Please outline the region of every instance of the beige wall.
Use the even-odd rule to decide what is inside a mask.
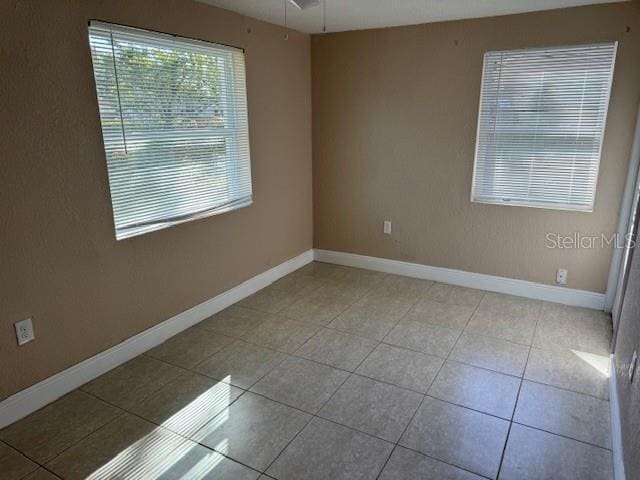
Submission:
[[[309,36],[290,31],[286,42],[283,29],[202,4],[183,0],[21,0],[0,0],[0,294],[0,399],[103,350],[312,247],[310,65]],[[246,55],[254,197],[253,207],[193,222],[120,242],[115,241],[106,169],[87,34],[88,19],[98,19],[244,47]],[[12,323],[28,316],[34,316],[36,341],[17,348]]]
[[[545,233],[611,234],[615,229],[630,150],[631,138],[640,91],[640,8],[628,3],[404,27],[312,36],[313,156],[314,194],[314,247],[336,250],[547,283],[554,283],[556,268],[569,268],[569,287],[605,292],[611,250],[552,250],[545,248]],[[575,213],[529,208],[471,204],[470,197],[483,52],[491,50],[588,43],[619,40],[618,54],[594,213]],[[393,220],[393,236],[382,235],[382,220]]]

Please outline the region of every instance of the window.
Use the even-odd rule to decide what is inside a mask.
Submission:
[[[475,202],[586,211],[592,211],[593,207],[605,124],[610,93],[617,43],[584,46],[489,52],[485,54],[479,114],[473,182],[471,200]]]
[[[89,35],[115,223],[116,238],[120,240],[194,219],[221,213],[250,205],[252,198],[244,58],[243,50],[215,44],[99,22],[90,22]]]

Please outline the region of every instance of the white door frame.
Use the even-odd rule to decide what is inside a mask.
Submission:
[[[630,244],[631,236],[635,230],[638,204],[640,197],[640,177],[639,173],[640,161],[640,104],[639,106],[634,137],[625,187],[620,210],[617,232],[618,237],[614,243],[605,299],[605,311],[612,311],[612,316],[614,331],[614,347],[622,300],[623,292],[626,281],[627,270],[630,254]],[[625,243],[625,248],[615,248],[621,240]]]

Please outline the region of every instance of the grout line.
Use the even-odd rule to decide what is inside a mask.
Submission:
[[[448,465],[455,468],[469,473],[480,478],[491,480],[495,480],[483,474],[480,474],[468,469],[468,468],[457,465],[441,459],[427,454],[423,452],[407,446],[396,443],[395,446],[400,448],[405,449],[425,457],[433,460],[440,463]],[[384,466],[383,468],[379,473],[377,479],[381,475],[384,470]]]
[[[345,379],[341,384],[318,409],[313,415],[307,423],[287,444],[267,467],[264,471],[265,473],[274,464],[288,448],[291,443],[298,437],[302,431],[306,429],[313,419],[314,418],[320,418],[326,421],[329,421],[336,424],[346,428],[351,428],[344,425],[340,424],[331,420],[321,417],[318,415],[321,411],[331,400],[342,387],[355,373],[354,373],[369,357],[376,349],[381,343],[379,340],[375,347],[370,350],[363,358],[354,369],[353,372],[349,372],[349,373]],[[390,452],[388,457],[380,471],[382,471],[395,447],[395,444]],[[351,305],[355,304],[360,299],[356,299]],[[366,291],[369,292],[374,288],[372,287]],[[375,438],[379,438],[372,435],[366,434]],[[367,293],[366,293],[360,298],[364,298]],[[418,299],[412,306],[420,300]],[[386,276],[385,274],[382,278],[384,279]],[[382,440],[389,443],[391,443],[386,440]],[[338,314],[335,318],[337,318]],[[359,430],[353,429],[357,431]]]
[[[57,453],[51,458],[47,460],[43,463],[38,462],[28,457],[26,457],[37,463],[42,467],[50,471],[45,465],[53,461],[69,450],[74,447],[81,442],[85,440],[90,436],[102,430],[124,416],[128,412],[125,410],[101,399],[87,392],[83,392],[88,395],[98,400],[107,404],[112,407],[116,408],[120,411],[115,417],[91,432],[74,442]]]
[[[466,328],[471,319],[475,314],[478,308],[481,306],[483,295],[471,314],[454,345],[454,349],[461,337],[465,335],[472,335],[508,343],[516,346],[523,347],[528,349],[528,355],[523,370],[522,375],[515,375],[473,364],[460,359],[451,360],[453,361],[492,372],[525,380],[531,382],[564,390],[570,392],[590,396],[605,401],[609,401],[609,399],[588,393],[571,389],[561,386],[525,378],[526,368],[531,350],[539,350],[553,352],[556,350],[547,350],[538,348],[533,346],[533,340],[531,345],[523,344],[500,338],[468,331]],[[323,328],[335,331],[345,335],[350,335],[371,341],[375,341],[379,342],[376,348],[380,343],[394,347],[407,350],[425,355],[429,355],[441,358],[443,357],[404,346],[386,342],[384,339],[411,311],[424,297],[420,297],[417,301],[413,303],[408,312],[403,315],[385,335],[381,341],[350,332],[346,332],[330,326],[329,324],[324,325],[301,321],[293,318],[287,317],[286,318],[302,326],[319,328],[314,335],[305,341],[305,345],[312,338],[318,334]],[[224,332],[208,329],[208,331],[244,341],[251,344],[290,355],[349,372],[351,371],[318,361],[297,355],[295,354],[301,347],[292,353],[279,350],[254,342],[248,340],[242,337],[248,332],[246,332],[241,336],[235,336]],[[378,284],[374,284],[350,304],[352,306],[369,293]],[[542,307],[542,302],[541,300],[539,310],[534,328],[534,339],[536,333]],[[441,325],[433,324],[429,322],[424,323],[430,326],[448,328],[452,330],[461,330]],[[264,314],[275,315],[280,315],[280,313],[273,314],[260,310],[250,309]],[[346,311],[348,307],[333,317],[332,321]],[[328,283],[318,288],[314,291],[316,292],[323,287],[332,284]],[[436,282],[426,291],[428,292],[438,282]],[[231,344],[223,347],[223,350],[227,349]],[[315,292],[309,292],[308,295],[312,295]],[[177,365],[170,364],[181,368],[185,368]],[[435,300],[431,300],[437,303],[442,303]],[[203,362],[207,360],[212,357],[207,357]]]
[[[95,433],[101,430],[123,416],[128,413],[126,410],[100,398],[93,394],[77,388],[66,394],[65,396],[70,394],[76,391],[80,391],[81,393],[93,398],[117,410],[116,415],[111,419],[75,441],[55,454],[54,456],[42,462],[39,461],[31,457],[25,452],[8,443],[9,446],[37,465],[51,473],[55,473],[45,466],[76,445]],[[53,474],[57,477],[59,475]]]
[[[607,398],[599,397],[599,396],[575,390],[572,390],[568,388],[552,384],[530,379],[525,377],[522,377],[523,382],[527,382],[545,386],[553,388],[574,394],[587,396],[601,401],[607,402],[611,401]]]
[[[307,411],[267,396],[258,392],[250,391],[250,388],[270,373],[278,367],[275,366],[253,383],[252,386],[247,389],[236,387],[243,391],[242,393],[222,411],[209,420],[191,436],[194,436],[219,415],[221,414],[247,392],[258,396],[301,412],[310,416],[309,420],[287,444],[281,451],[280,453],[262,473],[264,473],[284,452],[289,444],[302,432],[315,417],[355,431],[373,438],[393,444],[394,446],[385,465],[388,461],[396,446],[409,449],[425,456],[456,467],[478,475],[478,474],[458,465],[449,463],[438,458],[430,456],[418,450],[399,444],[400,439],[411,423],[411,422],[417,413],[423,402],[420,403],[411,419],[396,442],[391,442],[388,440],[348,425],[343,424],[331,419],[320,416],[319,413],[322,409],[333,397],[340,389],[353,375],[362,376],[354,372],[343,370],[344,372],[349,374],[341,384],[323,404],[319,408],[316,413],[311,413]],[[152,423],[185,439],[191,441],[211,450],[215,451],[232,460],[248,467],[255,471],[259,471],[253,467],[244,464],[238,460],[232,457],[228,457],[224,452],[220,452],[208,446],[196,441],[189,437],[165,427],[135,413],[112,404],[96,396],[99,399],[125,412],[135,416],[147,422]],[[505,421],[509,421],[507,419],[465,406],[454,403],[450,401],[439,399],[428,394],[426,394],[385,382],[374,379],[371,379],[383,383],[384,383],[406,390],[423,395],[423,400],[427,397],[433,398],[437,400],[469,410],[470,410]],[[512,422],[517,424],[553,435],[559,436],[571,440],[577,441],[597,448],[606,449],[594,444],[551,432],[529,425],[524,424],[517,422]],[[362,364],[375,349],[375,347],[360,363],[357,368]],[[438,375],[437,373],[427,389],[428,391]],[[286,360],[286,356],[278,366],[282,364]],[[98,429],[104,428],[107,424],[106,424]],[[438,372],[439,373],[443,367],[441,366]],[[323,364],[309,360],[314,363]],[[446,358],[442,365],[447,361]],[[108,424],[115,420],[108,422]],[[123,415],[119,415],[118,418]],[[383,468],[380,472],[384,469],[384,465]]]
[[[612,448],[602,447],[604,446],[599,445],[583,440],[578,439],[562,434],[550,431],[545,429],[530,425],[520,422],[514,420],[512,423],[521,426],[534,430],[535,430],[566,439],[604,450],[612,452]]]
[[[506,420],[510,422],[509,426],[509,430],[510,432],[511,426],[511,424],[514,423],[512,419],[515,414],[515,411],[517,404],[520,392],[520,390],[525,379],[524,378],[524,374],[526,370],[526,367],[528,363],[530,353],[532,348],[533,348],[532,345],[526,345],[520,344],[516,342],[511,342],[507,340],[503,340],[510,343],[512,343],[515,345],[524,346],[528,348],[527,358],[525,362],[525,367],[523,370],[522,376],[517,376],[506,374],[502,372],[497,372],[490,369],[485,368],[472,365],[471,366],[494,372],[500,374],[510,376],[519,379],[520,383],[517,397],[511,417],[511,420]],[[388,334],[394,328],[400,323],[402,319],[406,317],[413,307],[419,302],[421,298],[420,298],[415,302],[414,302],[408,311],[403,316],[399,318],[397,322],[392,326],[383,339],[383,341],[379,341],[377,345],[369,353],[365,358],[356,368],[353,372],[349,372],[350,374],[340,387],[332,395],[320,408],[318,411],[319,412],[333,396],[349,378],[353,375],[360,375],[356,373],[355,373],[357,369],[368,357],[372,352],[382,344],[387,344],[384,340]],[[473,332],[468,332],[466,329],[468,325],[468,324],[480,305],[480,301],[477,306],[474,309],[474,310],[467,320],[467,321],[464,328],[462,329],[461,333],[457,338],[452,349],[450,351],[438,372],[434,377],[434,379],[431,383],[432,385],[435,380],[440,372],[444,363],[448,360],[451,353],[464,333],[470,334],[469,333],[473,334]],[[381,474],[390,458],[398,443],[396,442],[392,451],[379,473],[379,475]],[[427,396],[432,397],[429,395],[424,395],[423,400],[418,408],[407,425],[405,429],[406,432],[406,430],[413,420],[413,416],[414,417],[424,401],[424,398]],[[373,287],[367,290],[367,292],[357,299],[352,301],[351,305],[353,305],[359,301],[362,298],[368,294],[368,293]],[[534,328],[534,339],[535,337],[535,333],[539,319],[540,315],[541,309],[542,304],[540,302],[540,309],[537,316],[536,321],[536,325]],[[408,350],[417,352],[426,355],[430,355],[423,352],[422,352],[394,345],[391,345],[394,347]],[[508,441],[509,432],[506,437],[505,441],[505,445],[503,449],[503,458],[504,456],[504,452],[506,449],[506,445]],[[331,422],[346,427],[358,431],[360,430],[354,429],[352,427],[348,427],[337,422]],[[505,420],[501,417],[498,417],[487,413],[478,411],[480,413],[481,413],[493,416],[500,419]],[[343,332],[341,333],[346,333],[348,335],[352,335],[359,336],[359,335],[351,333],[352,332]],[[334,329],[333,328],[327,325],[323,325],[322,328],[326,328],[330,329]],[[475,410],[470,408],[459,405],[462,408],[466,408],[470,410]],[[499,469],[501,468],[503,459],[501,458]],[[337,318],[341,313],[338,313],[333,319]],[[417,452],[419,453],[428,457],[428,455],[426,455],[422,452]],[[576,440],[569,437],[564,437],[572,440]],[[305,359],[313,362],[315,360],[309,359]],[[393,384],[389,384],[396,386],[400,388],[404,388]],[[294,351],[294,355],[288,354],[292,356],[297,356]],[[313,336],[317,335],[320,330],[313,335]],[[280,454],[282,454],[286,448],[282,450]],[[360,432],[364,434],[370,435],[365,432]],[[486,335],[478,334],[474,334],[477,335],[484,336]],[[325,365],[320,362],[315,362],[323,365]],[[337,368],[331,365],[327,365],[334,368]],[[451,404],[456,405],[451,402],[446,402]],[[458,362],[460,363],[467,364],[464,362]],[[561,387],[557,387],[553,386],[553,387],[558,388],[563,388]],[[374,379],[374,380],[379,381],[381,380]],[[427,391],[429,390],[431,385],[430,385]],[[330,421],[332,421],[328,419],[324,420]],[[554,434],[551,432],[546,432],[552,434]],[[374,436],[374,438],[380,438],[375,436]],[[443,461],[439,459],[435,460],[441,461]],[[536,429],[535,427],[529,427],[532,428]],[[309,338],[305,343],[309,341]],[[412,391],[414,390],[408,389],[406,389]],[[487,337],[490,338],[495,338],[493,337]],[[383,383],[388,383],[386,382],[380,382]],[[299,350],[297,348],[296,352]],[[302,430],[298,432],[299,434]],[[366,337],[361,337],[364,338],[368,338]],[[419,393],[423,393],[421,392],[416,392]],[[577,393],[581,393],[579,392],[574,392]],[[401,435],[400,439],[403,436]],[[277,461],[277,459],[280,455],[276,458]],[[342,311],[344,312],[346,309]],[[365,375],[361,375],[359,376],[363,376]],[[306,426],[302,428],[306,428]],[[563,435],[559,435],[557,436],[561,436]],[[402,448],[406,448],[408,447],[404,447]],[[339,369],[342,370],[344,369]],[[369,378],[371,377],[366,377]],[[539,382],[534,382],[537,383]],[[309,421],[307,424],[308,425]],[[545,430],[540,430],[543,431]],[[288,443],[287,446],[289,445]],[[601,448],[603,447],[598,447]]]
[[[396,446],[409,450],[442,463],[444,463],[485,478],[489,478],[484,475],[475,473],[470,470],[429,455],[425,453],[403,445],[397,442],[390,441],[354,427],[343,424],[331,419],[323,417],[317,415],[301,409],[271,398],[256,392],[248,392],[293,409],[303,413],[311,417],[309,421],[300,431],[296,436],[315,418],[319,418],[319,419],[356,432],[371,438]],[[272,463],[273,464],[277,459],[287,449],[286,445],[281,452]],[[287,447],[293,440],[287,444]]]
[[[220,452],[182,433],[178,432],[143,416],[133,411],[121,408],[92,394],[90,395],[110,405],[123,411],[123,413],[116,418],[109,422],[90,434],[91,435],[115,421],[116,419],[121,417],[126,414],[136,417],[144,422],[149,423],[176,436],[180,437],[184,440],[201,446],[211,451],[217,452],[225,457],[250,469],[257,472],[263,473],[253,467],[249,466],[234,458],[229,457],[222,452]],[[207,425],[226,410],[248,392],[246,390],[235,387],[243,391],[222,410],[217,414],[209,419],[204,425],[190,435],[195,436],[199,432]],[[62,452],[53,458],[57,458]],[[88,436],[81,439],[85,440]],[[144,401],[143,399],[138,405]],[[74,446],[78,443],[77,441]]]
[[[353,371],[347,370],[310,359],[296,355],[298,351],[320,332],[322,328],[330,329],[345,334],[367,339],[371,342],[372,339],[348,332],[343,332],[340,330],[324,325],[311,324],[286,317],[282,312],[288,308],[293,304],[306,296],[311,295],[328,285],[334,285],[333,281],[328,281],[324,277],[320,278],[308,275],[317,280],[322,284],[313,291],[309,291],[305,294],[293,294],[299,297],[288,305],[276,313],[271,313],[249,307],[243,306],[241,308],[246,308],[271,315],[279,315],[302,325],[309,326],[318,327],[315,333],[305,340],[305,342],[292,353],[284,352],[252,342],[248,341],[240,336],[232,335],[212,329],[204,329],[207,331],[226,336],[234,340],[191,368],[175,365],[169,362],[151,357],[155,360],[172,366],[182,370],[178,375],[142,399],[137,405],[141,404],[153,395],[176,379],[182,376],[187,372],[195,373],[218,381],[222,380],[207,375],[195,370],[198,366],[212,357],[230,348],[236,341],[240,341],[273,351],[285,354],[282,360],[253,383],[247,388],[238,387],[231,383],[227,383],[242,392],[220,412],[211,418],[191,436],[194,437],[204,428],[219,415],[232,406],[237,401],[247,393],[251,388],[274,370],[280,367],[289,357],[300,358],[321,365],[336,369],[348,373],[344,380],[318,409],[315,414],[311,414],[303,410],[273,399],[261,394],[254,392],[249,393],[260,396],[274,402],[305,413],[310,417],[306,424],[302,427],[280,452],[276,457],[265,469],[263,473],[267,471],[287,449],[288,447],[311,422],[315,418],[319,418],[332,423],[382,441],[393,444],[391,451],[380,471],[378,477],[381,475],[393,453],[398,446],[435,460],[478,475],[478,474],[467,469],[431,456],[417,450],[398,444],[408,429],[427,397],[436,398],[428,394],[428,392],[442,370],[444,364],[448,361],[451,354],[464,334],[464,332],[486,337],[488,336],[467,331],[466,328],[480,306],[482,299],[478,303],[469,317],[465,325],[456,339],[453,346],[447,355],[427,388],[425,393],[366,376],[355,372],[380,345],[390,345],[395,348],[398,348],[442,359],[443,357],[426,353],[421,351],[396,345],[385,343],[384,339],[409,313],[415,306],[419,302],[424,298],[424,294],[418,298],[415,302],[411,303],[411,307],[398,319],[385,335],[382,341],[373,339],[377,344],[367,353]],[[422,400],[418,406],[396,442],[390,442],[377,436],[317,415],[353,375],[370,379],[423,395]],[[525,345],[513,342],[502,340],[513,344],[527,347],[528,351],[522,376],[520,377],[469,364],[456,360],[455,361],[463,364],[519,379],[520,383],[513,410],[509,422],[509,426],[499,466],[498,475],[501,470],[512,425],[517,424],[553,435],[572,440],[601,449],[610,450],[604,447],[563,435],[547,431],[539,428],[514,421],[514,417],[523,383],[527,381],[544,385],[574,393],[590,396],[603,401],[607,400],[596,396],[578,392],[554,385],[547,384],[527,379],[524,377],[529,361],[533,345]],[[50,462],[72,447],[114,422],[125,414],[129,414],[139,418],[146,422],[153,424],[178,436],[186,440],[202,446],[210,450],[215,451],[217,450],[197,442],[190,437],[181,434],[126,409],[118,406],[90,392],[83,390],[82,386],[77,389],[90,396],[115,408],[120,411],[115,418],[109,421],[60,452],[46,462]],[[346,308],[332,318],[332,321],[371,292],[377,286],[384,280],[380,282],[376,282],[371,285],[359,296],[351,301]],[[33,463],[55,475],[55,473],[51,471],[44,465],[32,459],[21,451],[17,449],[10,444],[6,444],[11,448],[15,450],[33,462]],[[446,403],[504,420],[504,418],[450,402],[445,400],[437,399]],[[222,452],[217,452],[237,463],[245,466],[253,471],[260,471],[252,467],[246,465],[232,457],[229,457]],[[534,329],[534,338],[537,331],[541,313],[542,303],[541,301]],[[381,274],[380,278],[385,279],[389,274]],[[428,291],[438,282],[433,282],[433,285],[426,290]],[[258,322],[254,327],[258,325],[263,322]],[[280,290],[275,289],[279,291],[287,291],[284,289]],[[496,337],[487,337],[489,338],[496,339]],[[424,323],[431,325],[429,322]]]
[[[314,418],[321,418],[325,420],[329,420],[318,416],[318,415],[322,409],[334,396],[351,377],[355,373],[349,372],[349,373],[341,384],[335,390],[321,406],[317,409],[316,413],[312,414],[309,420],[296,434],[278,454],[274,459],[265,469],[263,473],[268,471],[287,449],[292,442],[304,431]],[[379,341],[378,344],[372,349],[369,352],[360,362],[355,368],[354,371],[362,365],[375,349],[379,345]],[[337,422],[332,422],[345,427],[345,425],[338,424]]]
[[[529,346],[525,363],[525,369],[519,384],[518,390],[512,412],[501,456],[496,477],[499,478],[503,466],[510,435],[513,424],[513,420],[518,404],[523,383],[524,383],[524,376],[531,352],[532,347]],[[542,312],[542,303],[540,302],[537,315],[533,333],[532,342],[535,337],[539,320]]]
[[[429,391],[439,375],[448,359],[451,353],[455,348],[458,342],[462,335],[462,332],[457,338],[447,356],[444,360],[427,388],[422,400],[406,425],[393,448],[390,454],[382,468],[376,477],[376,480],[379,479],[387,464],[393,454],[397,448],[400,442],[413,422],[416,416],[422,407]],[[480,301],[478,305],[474,310],[470,316],[469,319],[471,318],[477,309],[480,303]]]
[[[351,376],[356,375],[368,378],[372,378],[364,375],[359,375],[361,374],[356,373],[357,368],[364,362],[375,349],[382,344],[390,345],[394,347],[416,352],[426,355],[431,355],[424,352],[419,351],[404,347],[386,343],[384,340],[390,331],[391,332],[399,323],[401,323],[402,319],[406,317],[411,310],[422,298],[422,297],[415,301],[406,313],[399,318],[389,330],[385,336],[382,341],[378,341],[378,343],[367,355],[364,360],[360,362],[360,363],[356,369],[352,371],[345,370],[338,367],[332,365],[328,365],[321,362],[316,361],[312,359],[308,359],[295,354],[301,347],[298,348],[293,354],[289,353],[286,354],[294,357],[301,358],[306,360],[333,368],[337,368],[339,370],[345,371],[349,373],[349,374],[345,380],[338,389],[329,398],[320,408],[318,412],[326,405],[335,394],[346,382]],[[487,415],[492,416],[499,419],[508,421],[510,422],[509,427],[510,432],[512,422],[514,423],[512,419],[515,413],[515,409],[517,405],[518,397],[519,399],[520,390],[524,381],[524,371],[526,368],[531,350],[533,348],[532,345],[525,345],[515,342],[511,342],[505,339],[504,341],[517,345],[526,347],[528,349],[527,358],[525,362],[525,367],[522,376],[511,375],[485,368],[474,365],[466,364],[466,362],[462,362],[457,360],[459,364],[460,363],[472,366],[476,368],[479,368],[496,373],[509,376],[514,378],[518,378],[520,382],[518,393],[515,405],[514,403],[514,408],[512,412],[511,419],[505,419],[501,417],[467,407],[450,402],[444,400],[436,399],[440,401],[444,401],[447,403],[478,412],[479,413]],[[464,333],[469,333],[473,334],[473,332],[466,331],[466,327],[480,305],[480,301],[470,316],[460,334],[456,339],[454,345],[445,359],[438,372],[431,383],[431,384],[427,390],[428,391],[435,380],[439,374],[443,367],[445,362],[449,360],[451,353],[457,344]],[[417,392],[414,390],[403,387],[387,382],[381,381],[376,379],[372,379],[380,382],[395,386],[399,388],[403,388],[410,391],[417,393],[423,394],[424,397],[420,405],[412,417],[409,423],[405,429],[406,430],[415,416],[425,399],[427,395],[431,398],[437,398],[432,396],[421,392]],[[370,338],[361,336],[350,332],[342,332],[327,325],[323,325],[319,328],[324,328],[336,330],[344,334],[357,336],[363,338],[371,340]],[[349,427],[333,421],[329,419],[324,419],[331,422],[360,432],[374,437],[375,438],[381,438],[375,436],[359,430],[352,427]],[[541,307],[541,302],[539,309],[536,319],[536,327],[534,327],[534,336],[535,338],[535,333],[539,319],[540,315]],[[374,287],[371,287],[367,292],[357,299],[350,304],[353,305],[359,301],[362,298],[368,294],[368,292]],[[505,441],[505,446],[503,449],[503,457],[504,455],[504,451],[506,448],[506,444],[508,440],[509,432]],[[533,428],[537,430],[544,431],[535,427],[528,426],[529,428]],[[310,338],[312,338],[318,334],[319,330]],[[311,339],[307,339],[303,345],[307,343]],[[569,439],[579,441],[570,437],[565,437]],[[339,312],[334,318],[334,319],[341,314]],[[395,442],[394,449],[391,451],[395,450],[395,446],[399,444]],[[385,466],[388,461],[391,455],[390,455],[385,463]],[[486,336],[481,334],[474,334],[475,335]],[[557,434],[550,432],[546,432],[555,435]],[[502,460],[501,458],[500,466],[501,468]],[[494,337],[487,337],[492,339],[496,337]],[[418,452],[424,455],[426,455],[422,452]],[[551,386],[557,388],[563,388],[559,387]],[[384,470],[384,465],[383,468],[380,473]],[[319,416],[314,414],[314,417]],[[384,439],[380,439],[385,441],[389,442]],[[573,392],[576,393],[582,393],[580,392]],[[538,381],[533,383],[539,383]],[[557,435],[559,436],[563,437],[562,435]],[[439,461],[443,460],[435,459]],[[302,323],[301,321],[297,323]],[[322,416],[318,418],[323,418]],[[585,441],[581,443],[586,443]],[[407,448],[406,446],[402,448]],[[283,450],[281,453],[285,452]],[[273,401],[273,399],[269,399]],[[593,445],[597,447],[597,445]],[[459,468],[461,467],[455,466]]]
[[[573,393],[589,396],[604,401],[609,401],[609,399],[581,391],[568,389],[569,388],[528,378],[525,377],[526,370],[526,366],[528,362],[528,356],[521,375],[516,375],[497,370],[492,369],[465,361],[461,359],[449,359],[452,361],[491,372],[519,379],[525,380],[529,382],[556,388]],[[344,335],[349,335],[371,341],[378,342],[376,348],[381,344],[408,351],[442,359],[446,357],[444,357],[412,348],[377,340],[372,338],[336,329],[327,325],[304,323],[290,319],[300,325],[308,327],[315,327],[319,329],[313,336],[317,335],[323,328],[337,332]],[[275,349],[269,346],[251,341],[240,336],[234,338],[250,344],[281,353],[311,361],[316,363],[352,373],[357,373],[349,370],[326,363],[304,357],[297,354]],[[519,344],[494,337],[478,334],[473,334],[494,340],[501,340],[518,346],[527,348],[528,351],[535,350],[540,350],[550,352],[554,350],[547,350],[539,349],[530,345]],[[459,341],[465,333],[464,330],[455,342],[453,350]],[[424,322],[429,326],[440,326]],[[185,368],[173,364],[169,364],[181,368]],[[391,383],[402,388],[407,388],[402,386]],[[441,327],[445,329],[450,327]],[[209,357],[203,361],[209,360]],[[367,375],[358,374],[362,376]],[[471,332],[465,332],[468,334]]]

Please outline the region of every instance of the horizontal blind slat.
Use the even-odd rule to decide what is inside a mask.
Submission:
[[[249,205],[252,195],[244,55],[241,49],[100,22],[91,22],[89,29],[90,42],[117,237],[121,239],[162,228],[172,224]]]
[[[472,200],[489,203],[543,206],[591,211],[593,207],[617,43],[490,52],[485,53],[479,113],[472,193]]]

